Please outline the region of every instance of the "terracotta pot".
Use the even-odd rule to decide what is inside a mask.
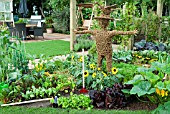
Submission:
[[[53,28],[46,28],[47,33],[51,34],[52,32],[53,34]]]

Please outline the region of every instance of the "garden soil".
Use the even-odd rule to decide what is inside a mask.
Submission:
[[[133,102],[129,104],[125,107],[123,108],[114,108],[117,110],[153,110],[157,108],[157,105],[147,102]],[[52,107],[52,104],[48,101],[42,101],[44,102],[40,102],[32,103],[28,104],[18,105],[19,106],[30,108],[35,107],[33,108],[48,107]],[[99,108],[95,108],[93,109],[102,110],[113,110],[111,109]]]

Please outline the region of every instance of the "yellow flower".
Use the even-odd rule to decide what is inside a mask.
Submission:
[[[82,55],[79,59],[80,62],[82,62]]]
[[[90,64],[90,68],[93,69],[95,68],[95,65],[94,64]]]
[[[145,59],[149,60],[151,58],[146,57]]]
[[[96,77],[96,73],[93,73],[92,76],[94,79]]]
[[[44,75],[49,76],[50,76],[50,73],[48,72],[44,72]]]
[[[161,90],[161,96],[164,97],[165,95],[165,91],[163,90]]]
[[[102,70],[100,69],[102,68],[98,68],[98,71]]]
[[[84,73],[84,77],[88,77],[89,73],[87,69]]]
[[[151,59],[150,62],[157,61],[159,59]]]
[[[153,61],[158,61],[158,59],[153,59]]]
[[[151,59],[150,62],[153,62],[155,60]]]
[[[112,70],[112,74],[115,74],[113,75],[117,74],[118,70],[116,67],[113,67]]]
[[[165,94],[165,96],[168,96],[168,91],[166,91]]]
[[[74,60],[74,55],[72,55],[72,60]]]
[[[105,77],[108,75],[102,71],[102,73],[104,76]]]
[[[138,56],[139,59],[143,57],[142,56]]]
[[[35,70],[38,72],[42,70],[43,68],[43,64],[39,64],[35,66]]]
[[[161,95],[160,91],[157,87],[156,89],[156,93],[159,95]]]

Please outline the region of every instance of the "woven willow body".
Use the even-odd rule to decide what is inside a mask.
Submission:
[[[115,30],[111,31],[107,31],[106,29],[108,25],[110,20],[114,20],[112,18],[108,17],[110,15],[111,11],[111,8],[113,7],[105,7],[107,8],[101,7],[101,9],[103,12],[101,16],[99,17],[95,17],[99,22],[100,28],[101,26],[101,30],[89,30],[79,31],[75,31],[76,34],[89,34],[93,35],[93,36],[96,41],[96,45],[98,57],[98,67],[102,68],[102,61],[104,57],[106,58],[107,66],[107,71],[110,72],[111,72],[112,64],[112,40],[113,36],[118,35],[126,35],[135,34],[137,33],[136,29],[135,31],[119,31]]]

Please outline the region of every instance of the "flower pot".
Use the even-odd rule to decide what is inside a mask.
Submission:
[[[46,28],[47,33],[51,34],[52,32],[53,34],[53,28]]]

